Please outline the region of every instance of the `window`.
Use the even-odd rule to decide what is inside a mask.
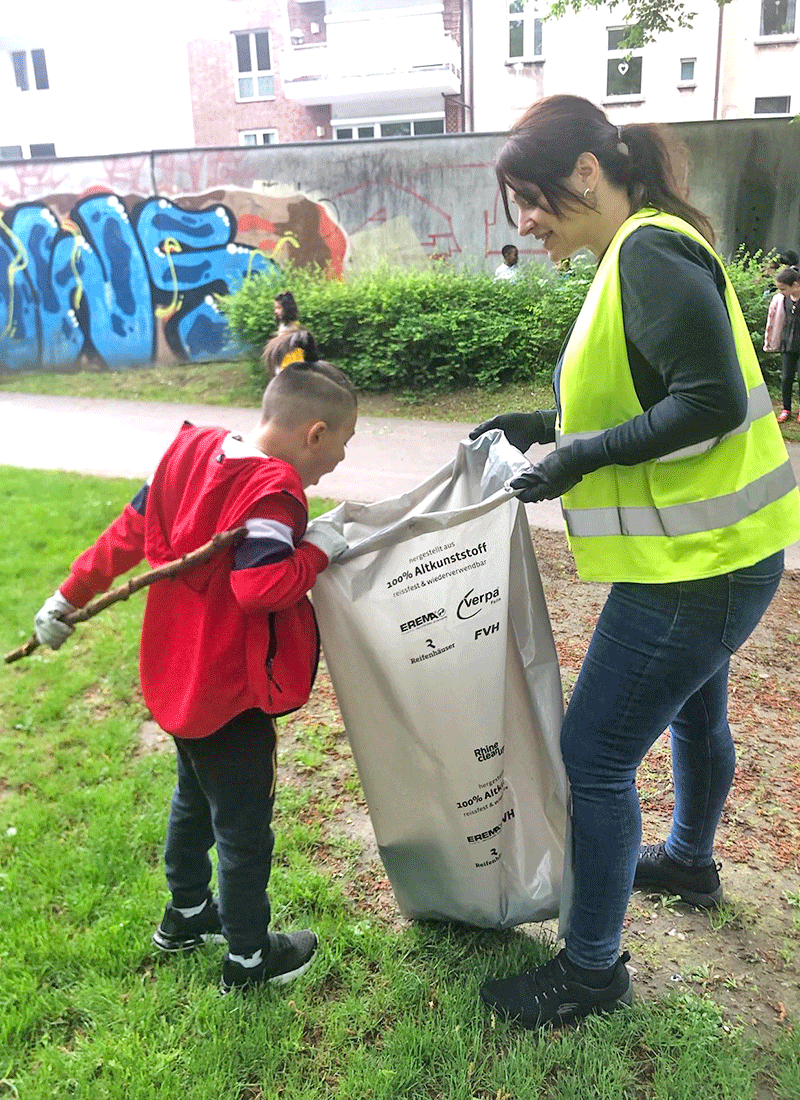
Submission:
[[[52,143],[42,143],[38,144],[30,144],[30,152],[31,158],[38,158],[55,157],[55,145]]]
[[[23,158],[23,150],[21,145],[0,146],[0,160],[14,160]]]
[[[607,96],[640,96],[642,87],[642,41],[641,34],[635,26],[608,28]]]
[[[780,114],[784,115],[790,113],[790,96],[774,96],[772,97],[758,97],[755,99],[754,114]]]
[[[407,119],[391,119],[381,122],[349,123],[345,125],[334,125],[333,132],[334,140],[361,140],[379,137],[384,138],[418,136],[444,134],[445,130],[444,117],[435,118]]]
[[[236,96],[237,100],[274,98],[274,77],[271,64],[270,36],[268,31],[254,31],[252,32],[238,32],[234,34],[237,73],[236,82]]]
[[[795,0],[761,0],[761,23],[760,32],[762,36],[773,36],[793,34],[795,30]]]
[[[693,82],[695,79],[695,63],[696,59],[681,59],[680,66],[680,82]]]
[[[412,125],[410,121],[396,121],[381,124],[381,136],[390,138],[393,137],[400,137],[411,136],[412,129]]]
[[[49,88],[49,83],[44,49],[34,49],[30,51],[13,51],[11,55],[16,86],[21,91],[25,92],[31,90],[33,86],[38,90],[45,90]]]
[[[508,4],[509,27],[508,44],[508,59],[529,59],[542,57],[542,20],[538,16],[538,6],[535,0],[511,0]]]
[[[246,131],[239,131],[239,145],[250,146],[275,144],[279,142],[278,131],[274,129],[266,129],[268,130]]]

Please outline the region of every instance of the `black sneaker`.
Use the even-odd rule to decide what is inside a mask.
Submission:
[[[192,950],[206,943],[225,943],[216,902],[210,898],[208,903],[200,913],[187,918],[170,905],[166,907],[162,920],[152,937],[156,946],[163,951],[175,952]]]
[[[633,998],[631,979],[625,964],[631,956],[626,952],[620,956],[608,985],[598,989],[580,983],[563,949],[554,959],[535,970],[507,978],[486,982],[480,989],[481,999],[499,1016],[531,1030],[550,1024],[557,1026],[574,1021],[591,1014],[609,1012],[631,1005]]]
[[[316,934],[308,929],[286,934],[268,933],[268,949],[263,960],[256,965],[248,967],[231,959],[228,953],[223,960],[221,986],[222,992],[226,993],[233,989],[264,983],[285,984],[304,973],[308,969],[317,953],[318,941]]]
[[[721,865],[713,862],[703,867],[692,867],[678,863],[665,853],[664,843],[656,845],[644,845],[640,850],[633,887],[647,893],[663,893],[679,897],[683,902],[704,909],[716,908],[723,903],[723,892],[718,872]]]

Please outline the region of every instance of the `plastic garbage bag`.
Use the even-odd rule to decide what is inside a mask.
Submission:
[[[528,463],[497,430],[460,444],[455,460],[408,494],[374,504],[344,503],[325,515],[346,537],[351,549],[319,577],[312,594],[326,659],[362,784],[381,857],[402,913],[411,918],[444,920],[495,928],[551,918],[567,911],[563,885],[567,837],[567,783],[559,748],[563,696],[556,653],[524,508],[504,484]]]

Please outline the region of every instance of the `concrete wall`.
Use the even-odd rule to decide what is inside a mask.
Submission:
[[[113,368],[156,361],[227,358],[234,352],[216,297],[234,291],[249,272],[270,270],[287,262],[319,265],[335,278],[385,263],[422,267],[434,259],[487,271],[498,265],[501,246],[517,236],[505,222],[492,164],[503,134],[460,134],[428,138],[151,153],[86,160],[29,161],[0,165],[0,266],[8,272],[0,282],[0,365],[13,371],[42,365],[95,363]],[[743,242],[751,249],[799,245],[800,205],[796,180],[800,154],[800,128],[781,120],[732,120],[715,123],[684,123],[673,129],[688,147],[690,198],[711,216],[720,233],[719,249],[726,255]],[[519,241],[522,263],[542,260],[544,255],[529,242]]]

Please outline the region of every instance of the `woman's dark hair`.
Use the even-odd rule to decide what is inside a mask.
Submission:
[[[282,316],[283,323],[291,323],[299,320],[299,313],[297,305],[293,295],[288,291],[278,293],[275,297],[275,301],[281,303],[283,318]]]
[[[787,286],[793,286],[800,281],[800,271],[794,267],[787,266],[783,268],[776,274],[775,279],[776,283],[780,283]]]
[[[628,124],[618,127],[610,122],[602,110],[586,99],[571,95],[553,95],[534,103],[514,125],[496,160],[496,172],[509,224],[516,224],[510,210],[508,192],[514,191],[535,202],[539,196],[526,193],[526,184],[532,184],[544,197],[555,214],[560,216],[565,206],[592,205],[565,184],[582,152],[593,152],[610,182],[627,190],[633,212],[647,206],[685,219],[713,244],[714,232],[708,218],[682,197],[683,189],[676,179],[672,153],[660,128],[652,124]]]
[[[788,267],[798,267],[798,253],[791,249],[786,249],[778,254],[777,258],[777,262]]]

